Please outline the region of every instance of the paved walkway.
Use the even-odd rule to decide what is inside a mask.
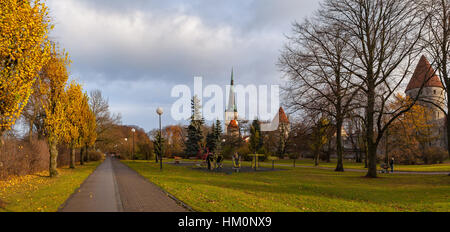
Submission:
[[[108,157],[86,180],[81,186],[66,202],[60,210],[62,212],[181,212],[187,210],[178,204],[158,187],[148,181],[133,170],[116,159]]]

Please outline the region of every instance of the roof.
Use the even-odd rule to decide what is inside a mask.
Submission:
[[[231,120],[228,126],[230,129],[230,127],[233,128],[238,128],[238,124],[236,120]]]
[[[419,62],[411,79],[406,89],[406,91],[408,91],[414,89],[421,88],[424,83],[425,83],[424,87],[436,87],[443,88],[443,85],[440,79],[436,74],[434,70],[425,56],[422,56],[419,61]]]
[[[289,120],[285,113],[283,108],[281,107],[280,106],[279,113],[279,122],[281,123],[285,123],[289,124]]]

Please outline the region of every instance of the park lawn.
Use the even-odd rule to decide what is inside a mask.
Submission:
[[[446,160],[443,164],[423,165],[403,165],[397,164],[393,167],[395,167],[395,171],[414,172],[450,172],[450,161]],[[366,170],[363,163],[357,163],[351,160],[344,160],[344,168],[351,169]],[[277,160],[273,163],[278,167],[276,168],[293,167],[293,160]],[[299,159],[295,162],[297,166],[307,166],[314,167],[314,159]],[[337,161],[333,159],[330,163],[324,162],[319,162],[319,167],[332,168],[336,168],[336,163]],[[272,163],[271,161],[266,161],[264,162],[260,162],[260,165],[264,167],[271,167]],[[185,161],[193,162],[194,161],[201,162],[201,160],[191,160],[183,159],[182,162]],[[251,161],[243,161],[242,163],[247,165],[251,165]],[[174,162],[173,158],[168,160],[164,160],[164,162]],[[226,160],[223,162],[231,164],[231,161]],[[376,166],[379,168],[380,164]]]
[[[0,181],[0,201],[3,201],[3,205],[0,205],[0,212],[53,212],[57,211],[59,206],[65,202],[68,197],[72,194],[95,169],[101,162],[90,162],[82,166],[76,166],[75,170],[67,167],[58,169],[60,175],[55,178],[49,178],[48,175],[49,175],[48,171],[20,177],[14,177],[6,181]]]
[[[440,211],[450,212],[450,177],[443,175],[382,175],[376,179],[370,179],[362,177],[363,173],[350,172],[338,173],[332,171],[312,168],[300,168],[271,172],[245,173],[235,173],[231,175],[195,170],[190,167],[177,166],[169,164],[164,164],[164,170],[159,172],[159,166],[153,162],[143,161],[122,161],[127,165],[138,172],[146,178],[188,205],[197,211],[227,212],[232,211],[254,212],[277,211],[287,212],[292,211],[304,211],[308,212],[321,211]]]
[[[447,161],[442,164],[424,165],[402,165],[398,164],[394,165],[395,171],[414,172],[450,172],[450,162]],[[345,160],[344,163],[344,168],[353,169],[357,169],[364,170],[364,163],[357,163],[353,161]],[[296,161],[296,165],[303,166],[314,166],[314,161],[311,159],[300,159]],[[319,164],[320,167],[336,168],[336,160],[331,160],[331,163],[321,162]],[[274,163],[285,164],[291,164],[294,162],[291,160],[279,160]],[[380,165],[377,165],[378,169]]]

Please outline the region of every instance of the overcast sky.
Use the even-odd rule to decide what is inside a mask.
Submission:
[[[202,76],[207,84],[216,84],[224,86],[229,83],[231,68],[234,67],[236,82],[240,84],[280,84],[282,75],[278,70],[276,64],[281,48],[286,41],[284,35],[289,34],[292,21],[300,21],[318,8],[319,0],[191,0],[187,1],[173,0],[169,1],[153,0],[47,0],[55,26],[50,38],[59,42],[69,53],[73,62],[70,69],[72,78],[81,82],[86,90],[99,89],[109,100],[112,112],[121,113],[123,124],[130,125],[137,125],[147,130],[157,127],[156,107],[163,106],[168,113],[172,104],[177,99],[169,97],[173,85],[183,84],[192,85],[194,76]],[[165,124],[177,123],[166,113],[164,119]]]

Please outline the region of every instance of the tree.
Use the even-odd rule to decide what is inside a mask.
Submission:
[[[327,119],[323,117],[318,120],[316,124],[312,129],[311,138],[311,142],[310,146],[312,151],[313,151],[314,156],[315,166],[319,166],[319,156],[321,151],[323,147],[327,142],[328,140],[328,136],[327,134],[330,127],[330,123],[328,119]]]
[[[58,176],[57,167],[57,161],[58,153],[57,146],[61,139],[63,139],[68,132],[66,129],[66,105],[67,103],[64,91],[68,78],[68,74],[67,67],[70,63],[70,61],[67,53],[58,50],[55,44],[53,44],[50,60],[45,64],[42,71],[39,76],[39,89],[42,96],[41,102],[45,112],[45,117],[44,121],[45,129],[45,134],[49,147],[50,158],[49,167],[50,177]]]
[[[390,150],[395,157],[397,162],[409,164],[416,164],[419,159],[426,159],[426,151],[430,146],[430,142],[436,139],[432,132],[433,127],[435,127],[429,109],[416,103],[411,109],[411,110],[399,117],[392,123],[389,129],[389,140],[387,146],[391,147]],[[398,94],[396,97],[396,101],[389,106],[393,108],[406,107],[410,104],[411,99]],[[389,160],[387,156],[385,160]]]
[[[81,136],[81,144],[85,148],[81,147],[80,152],[80,163],[83,164],[84,160],[89,161],[89,147],[90,147],[94,145],[97,138],[97,132],[96,127],[97,129],[96,118],[94,113],[91,109],[89,105],[89,98],[86,93],[84,96],[82,103],[83,123],[83,125],[80,132]],[[83,151],[85,152],[85,156],[83,158]]]
[[[194,96],[191,101],[191,108],[192,114],[190,124],[187,129],[187,140],[185,144],[185,152],[187,156],[196,156],[200,152],[203,147],[202,146],[203,135],[202,128],[204,124],[204,120],[201,114],[201,107],[197,96]]]
[[[208,131],[206,138],[206,147],[207,147],[209,151],[214,152],[216,147],[216,142],[217,142],[215,134],[215,126],[213,122],[211,129],[211,131]]]
[[[356,106],[353,100],[359,89],[354,85],[353,75],[349,72],[345,70],[344,65],[351,69],[352,64],[346,60],[353,56],[349,52],[349,46],[346,42],[349,38],[344,29],[331,23],[327,25],[325,18],[318,13],[316,21],[311,21],[307,20],[302,24],[294,23],[293,28],[294,35],[288,38],[289,42],[286,46],[280,58],[279,65],[286,74],[288,78],[288,85],[284,89],[289,108],[294,111],[305,110],[311,112],[324,113],[333,118],[336,123],[336,138],[335,142],[337,155],[338,159],[335,171],[344,171],[343,162],[342,131],[343,124],[346,117]],[[284,148],[283,137],[280,137],[280,148]]]
[[[449,89],[450,83],[450,64],[449,60],[450,52],[450,2],[447,0],[428,0],[424,1],[421,1],[423,8],[429,16],[427,23],[425,36],[422,41],[424,44],[426,50],[432,59],[440,78],[446,92],[447,101],[445,105],[445,108],[438,104],[434,105],[438,108],[446,115],[446,121],[447,143],[450,145],[450,117],[448,115],[448,109],[450,109],[450,93]],[[436,102],[431,99],[420,99],[432,104]],[[450,158],[450,146],[446,146],[447,150]]]
[[[89,103],[91,110],[94,114],[96,119],[96,130],[97,138],[96,142],[103,147],[100,148],[106,149],[110,145],[116,142],[115,140],[110,138],[109,134],[114,127],[116,125],[120,124],[121,120],[121,116],[118,114],[113,114],[110,112],[108,100],[104,98],[100,90],[94,90],[90,92]]]
[[[156,156],[155,158],[157,163],[159,159],[162,159],[164,152],[164,145],[165,141],[163,137],[162,138],[162,134],[158,131],[156,136],[153,142],[154,146],[154,152]]]
[[[66,100],[65,109],[65,113],[66,127],[65,129],[67,133],[65,133],[63,138],[65,142],[69,144],[70,152],[70,168],[75,168],[75,149],[82,147],[82,136],[84,119],[83,116],[83,100],[85,100],[82,90],[82,86],[74,81],[72,81],[68,86],[65,95]]]
[[[0,137],[15,124],[27,102],[32,92],[32,87],[40,70],[49,59],[50,48],[47,37],[50,27],[50,21],[48,15],[48,10],[46,6],[38,0],[33,2],[18,0],[2,0],[0,7],[0,109]]]
[[[256,120],[253,120],[253,121],[250,128],[250,136],[249,147],[251,151],[255,154],[257,154],[259,150],[263,147],[263,137],[261,133],[260,122],[257,118]]]
[[[368,171],[366,176],[375,178],[377,174],[376,162],[378,146],[386,130],[393,121],[411,108],[414,102],[406,108],[386,111],[386,105],[398,90],[400,85],[409,73],[409,69],[412,63],[418,56],[422,48],[419,43],[427,16],[420,13],[416,1],[408,0],[404,1],[390,0],[327,0],[324,4],[324,9],[321,14],[330,25],[336,25],[346,32],[344,41],[350,49],[349,54],[354,54],[344,60],[343,68],[359,79],[357,85],[364,97],[361,102],[361,106],[364,110],[365,138],[367,144],[368,160]]]

